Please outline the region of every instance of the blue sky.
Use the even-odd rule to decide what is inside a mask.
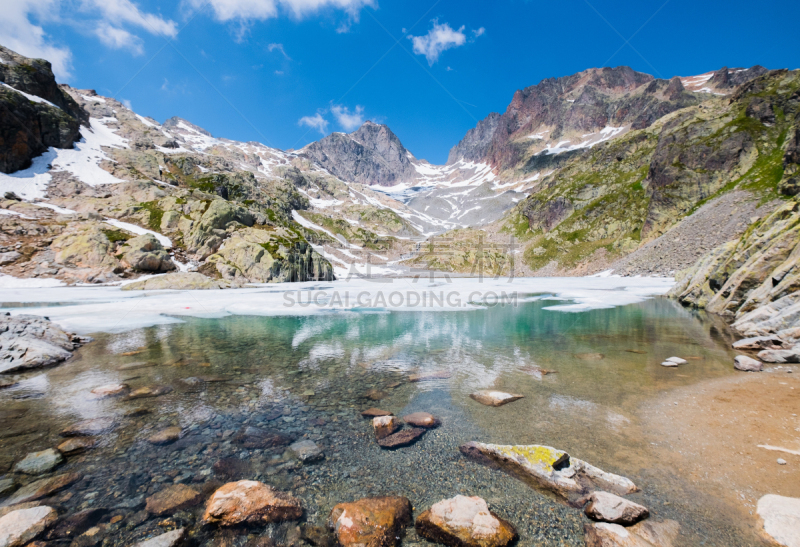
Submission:
[[[254,140],[282,149],[299,148],[333,131],[350,131],[366,118],[388,124],[415,156],[443,164],[451,147],[488,112],[505,110],[515,90],[537,83],[544,78],[567,75],[592,67],[625,65],[661,77],[694,75],[725,66],[799,67],[796,21],[800,20],[800,4],[796,0],[752,2],[566,0],[558,2],[511,0],[185,0],[178,2],[111,0],[0,0],[0,44],[30,56],[43,56],[54,63],[60,81],[129,102],[136,112],[162,121],[176,114],[207,129],[216,136],[245,141]]]

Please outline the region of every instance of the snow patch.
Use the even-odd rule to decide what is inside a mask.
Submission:
[[[167,237],[157,232],[140,227],[136,225],[124,222],[114,219],[107,218],[103,221],[122,230],[131,232],[138,235],[149,234],[153,235],[165,248],[172,248],[172,241]]]
[[[24,96],[29,100],[36,103],[46,104],[55,108],[61,108],[51,102],[44,99],[35,95],[29,94],[13,87],[3,82],[0,82],[0,86],[1,85],[15,92]]]

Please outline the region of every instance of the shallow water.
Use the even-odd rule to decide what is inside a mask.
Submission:
[[[674,388],[732,374],[727,328],[711,316],[682,309],[670,300],[659,298],[632,305],[573,313],[543,310],[554,302],[539,301],[475,311],[448,312],[341,313],[300,317],[229,317],[222,319],[183,318],[184,323],[163,325],[117,334],[100,334],[65,365],[25,376],[17,386],[0,391],[3,432],[0,436],[0,467],[7,468],[27,453],[58,445],[64,427],[87,418],[114,417],[118,426],[92,450],[71,458],[55,472],[82,472],[84,479],[50,500],[66,514],[90,507],[110,508],[123,518],[105,529],[108,545],[127,545],[167,525],[160,516],[143,520],[142,500],[170,483],[181,482],[209,492],[226,480],[256,479],[290,491],[305,502],[307,522],[323,526],[333,505],[367,496],[393,493],[409,497],[417,514],[434,503],[457,494],[484,496],[493,510],[518,527],[521,545],[583,545],[583,514],[499,471],[489,469],[462,457],[457,446],[468,441],[550,445],[636,482],[643,491],[630,497],[649,507],[654,519],[672,518],[682,523],[681,545],[756,545],[759,541],[735,504],[659,463],[664,447],[646,435],[637,413],[644,404]],[[394,451],[380,450],[361,411],[374,405],[401,416],[412,411],[429,411],[444,422],[414,445]],[[237,442],[237,434],[245,425],[317,441],[327,456],[321,463],[303,466],[291,459],[282,448],[248,449]],[[159,397],[129,401],[119,398],[95,399],[89,390],[119,381],[132,387],[171,386],[175,391]],[[485,407],[467,397],[472,391],[490,387],[521,394],[526,398],[499,408]],[[249,536],[268,536],[280,542],[293,532],[288,524],[237,531],[239,545]],[[156,431],[175,424],[184,428],[183,438],[171,445],[153,446],[145,440]],[[450,371],[450,378],[411,384],[408,375],[417,372]],[[199,519],[200,507],[173,515],[174,523],[191,525]],[[696,358],[677,369],[664,368],[659,363],[671,355]],[[211,546],[217,531],[197,528],[194,544]],[[377,402],[364,397],[369,389],[384,391],[385,398]],[[404,544],[427,543],[409,529]],[[524,368],[533,365],[557,372],[542,376]],[[134,409],[147,409],[149,414],[125,417]]]

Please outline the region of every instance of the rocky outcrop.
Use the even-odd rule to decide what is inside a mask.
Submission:
[[[160,273],[178,269],[172,261],[169,255],[162,245],[154,235],[150,234],[144,234],[127,240],[124,245],[120,248],[121,260],[121,264],[125,267],[144,272]]]
[[[340,503],[333,508],[329,517],[329,527],[335,534],[339,543],[343,547],[394,547],[400,544],[400,540],[404,528],[411,524],[412,514],[411,504],[406,497],[378,497],[376,498],[366,498],[350,503]]]
[[[677,284],[669,293],[685,305],[704,309],[724,316],[734,321],[734,328],[747,337],[771,335],[800,325],[800,272],[797,267],[800,256],[800,204],[792,200],[776,210],[773,214],[758,222],[741,238],[714,249],[691,268],[679,274]]]
[[[0,45],[0,129],[0,172],[9,173],[28,167],[33,158],[47,151],[48,147],[72,148],[73,142],[80,138],[80,124],[89,120],[86,112],[66,93],[56,83],[50,63],[42,59],[28,59]]]
[[[504,547],[517,539],[518,535],[514,526],[494,513],[490,511],[485,500],[479,497],[467,497],[459,495],[451,499],[440,501],[418,516],[415,526],[418,535],[431,541],[453,547]]]
[[[58,364],[71,357],[72,351],[91,340],[64,331],[48,320],[37,316],[21,315],[15,316],[5,315],[0,317],[0,374],[15,372]]]
[[[465,456],[491,466],[502,468],[517,477],[537,487],[548,490],[560,495],[568,502],[582,504],[577,501],[583,496],[597,490],[604,490],[623,495],[637,491],[636,485],[625,477],[606,472],[555,448],[538,445],[500,445],[475,442],[470,442],[461,446],[460,450]]]
[[[387,126],[368,121],[351,134],[334,133],[303,148],[299,153],[314,161],[342,180],[368,185],[392,186],[401,182],[413,180],[417,173],[410,155],[398,138]]]

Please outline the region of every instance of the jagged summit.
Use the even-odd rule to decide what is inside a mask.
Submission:
[[[299,154],[316,162],[338,178],[351,182],[372,185],[391,186],[416,177],[416,170],[413,162],[417,160],[403,145],[399,139],[388,126],[367,120],[362,126],[352,133],[334,133],[303,148]]]

